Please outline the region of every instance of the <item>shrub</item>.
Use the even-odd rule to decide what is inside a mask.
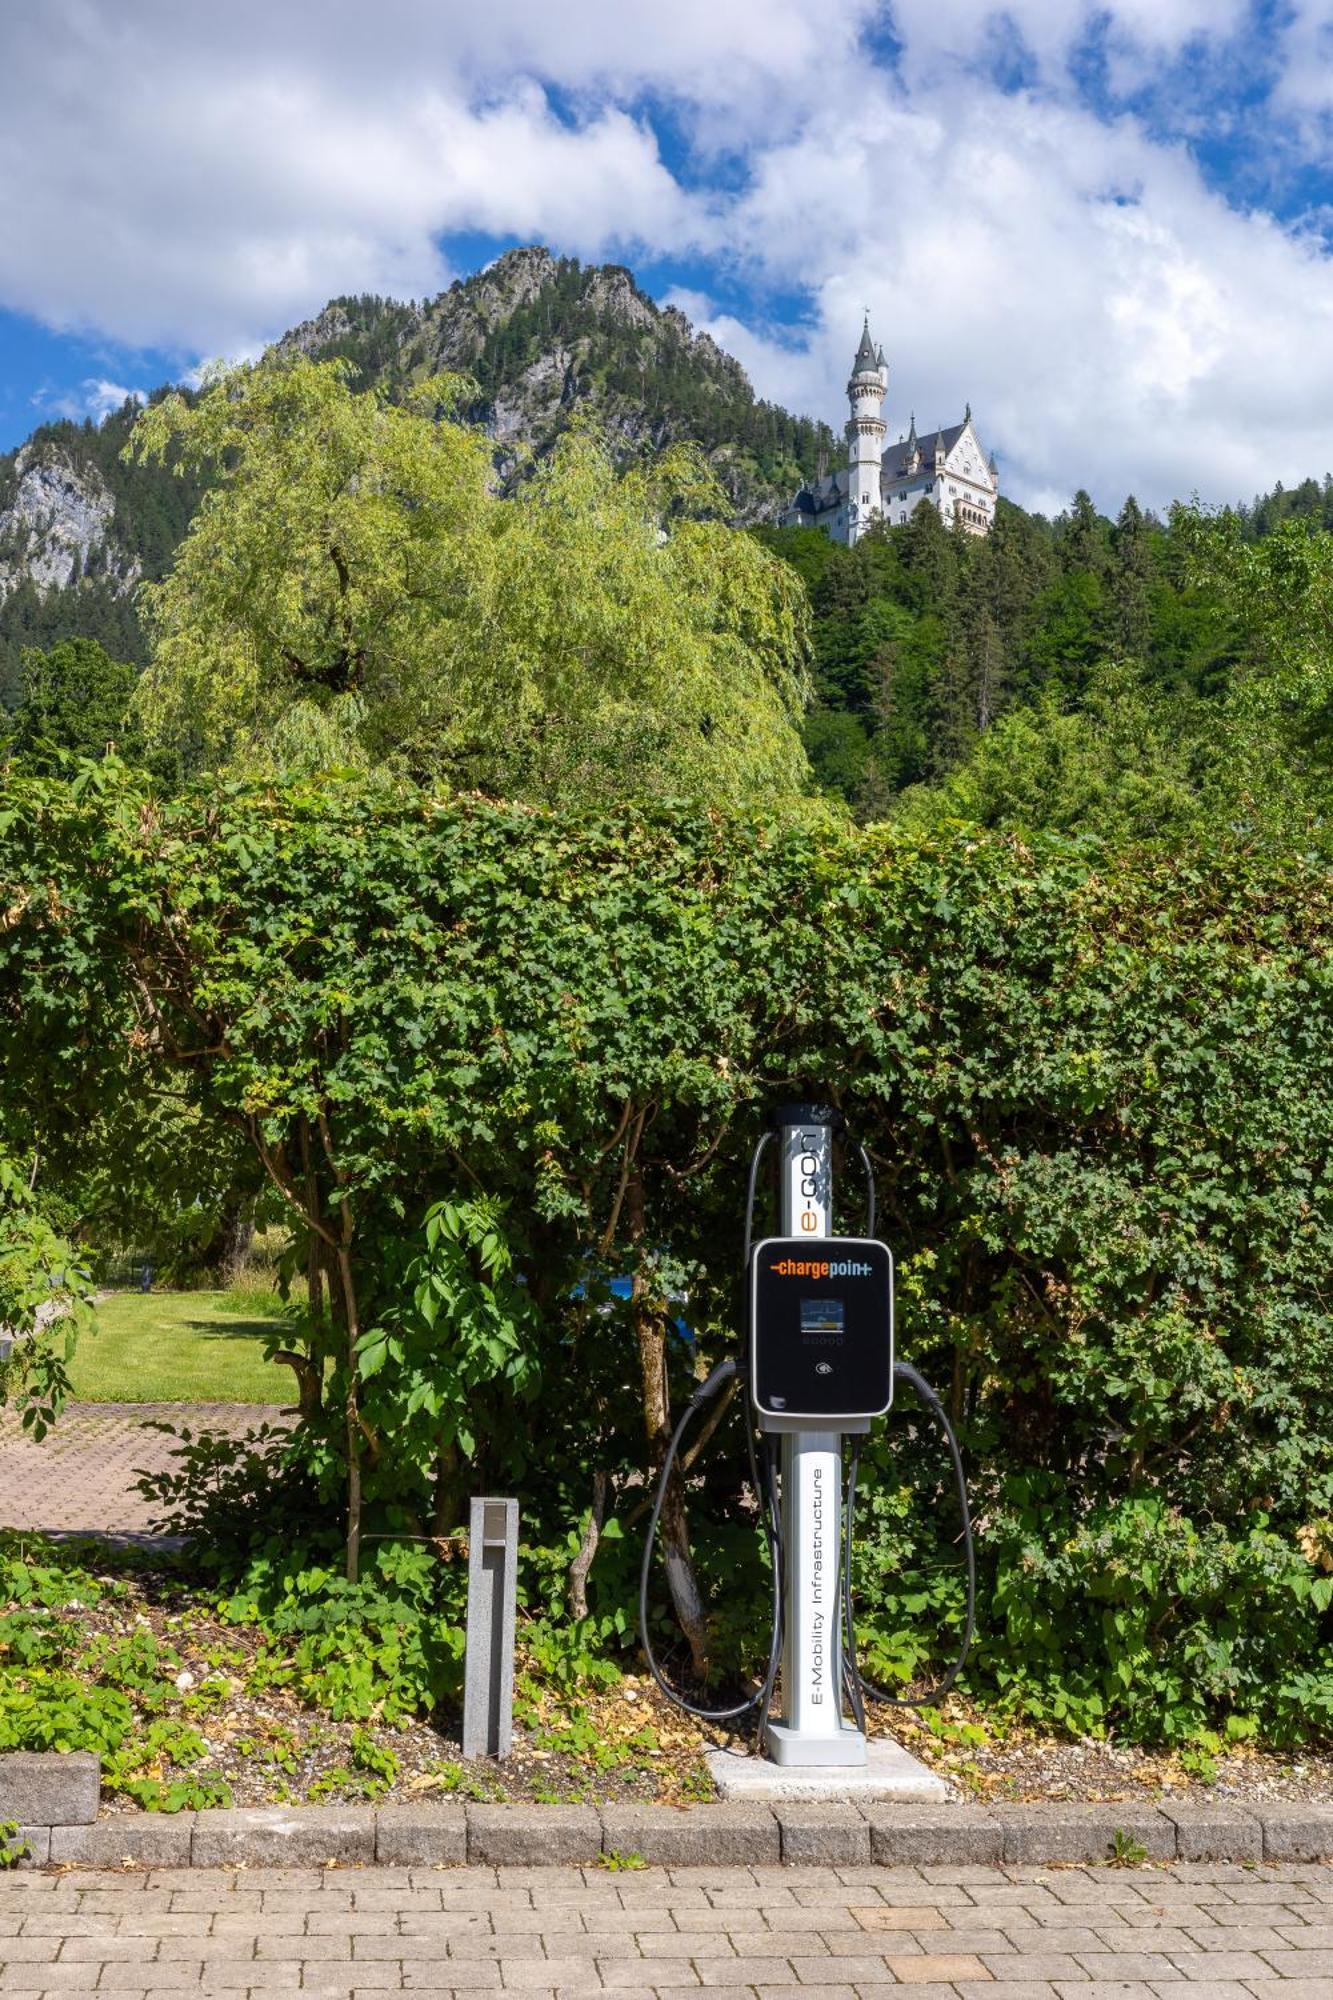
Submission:
[[[358,1533],[423,1536],[455,1525],[468,1491],[522,1491],[526,1540],[574,1560],[602,1472],[609,1534],[588,1575],[589,1628],[618,1644],[644,1484],[690,1373],[736,1340],[738,1212],[749,1149],[773,1098],[819,1094],[840,1103],[880,1171],[880,1228],[898,1254],[901,1347],[945,1393],[969,1447],[981,1540],[981,1632],[972,1685],[1068,1725],[1180,1736],[1238,1714],[1285,1738],[1324,1729],[1333,1677],[1324,1555],[1333,1503],[1333,1332],[1324,1289],[1333,1251],[1333,894],[1322,864],[1228,846],[1106,855],[1093,841],[864,832],[677,812],[595,819],[346,788],[223,792],[163,808],[124,794],[102,766],[99,789],[28,785],[10,823],[3,906],[21,912],[0,938],[0,1115],[36,1117],[47,1038],[91,1064],[188,1066],[203,1117],[242,1127],[295,1213],[310,1289],[307,1339],[323,1392],[306,1425],[301,1463],[322,1516],[352,1521],[344,1566],[357,1575]],[[901,1491],[941,1488],[934,1445],[903,1426],[867,1454],[866,1640],[901,1674],[947,1647],[958,1603]],[[366,1609],[380,1657],[338,1694],[353,1715],[379,1672],[426,1703],[450,1683],[447,1650],[419,1652],[387,1607],[380,1557],[343,1591],[325,1554],[298,1587],[277,1557],[266,1612],[300,1629],[312,1688],[329,1663],[330,1632]],[[676,1498],[678,1548],[708,1511],[721,1530],[696,1575],[702,1600],[758,1645],[762,1626],[735,1588],[755,1546],[745,1513],[698,1482]],[[19,1001],[39,984],[48,1012],[35,1027]],[[538,1586],[549,1617],[558,1600],[549,1565]],[[140,1029],[147,967],[156,1026]]]

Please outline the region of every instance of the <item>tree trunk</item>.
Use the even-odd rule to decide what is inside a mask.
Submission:
[[[608,1489],[608,1474],[600,1467],[593,1472],[593,1499],[581,1543],[568,1571],[567,1606],[572,1621],[581,1622],[588,1617],[587,1578],[598,1548],[605,1512]]]
[[[659,1533],[673,1606],[690,1648],[693,1670],[701,1681],[707,1676],[710,1650],[708,1625],[692,1560],[683,1482],[677,1465],[668,1482],[659,1524]],[[666,1317],[651,1297],[641,1271],[636,1269],[632,1281],[631,1309],[640,1361],[643,1412],[653,1471],[660,1473],[671,1431],[666,1361]],[[642,1177],[635,1171],[627,1189],[627,1207],[631,1238],[638,1250],[644,1237]]]
[[[461,1523],[460,1462],[457,1445],[450,1445],[441,1451],[436,1460],[433,1497],[432,1533],[438,1538],[444,1538]]]
[[[244,1270],[254,1235],[253,1202],[248,1198],[229,1209],[224,1219],[219,1266],[220,1279],[223,1288],[228,1288],[237,1282]]]

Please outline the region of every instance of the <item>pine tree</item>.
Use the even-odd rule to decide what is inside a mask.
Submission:
[[[1126,499],[1113,533],[1110,590],[1112,609],[1112,628],[1117,649],[1126,655],[1142,659],[1147,653],[1150,635],[1149,587],[1153,569],[1148,525],[1133,495]]]

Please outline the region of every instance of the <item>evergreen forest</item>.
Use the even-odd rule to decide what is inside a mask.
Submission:
[[[1324,549],[1333,520],[1333,479],[1271,492],[1216,518],[1178,507],[1166,523],[1128,498],[1114,519],[1100,514],[1084,490],[1052,521],[1001,499],[994,529],[985,539],[945,528],[932,508],[920,506],[905,526],[879,526],[850,550],[812,529],[760,530],[764,540],[800,573],[812,606],[815,698],[804,728],[816,779],[863,819],[932,817],[942,811],[983,823],[1079,830],[1091,806],[1087,782],[1064,783],[1071,762],[1091,760],[1124,776],[1150,774],[1156,751],[1166,751],[1181,775],[1207,755],[1219,716],[1265,660],[1270,643],[1212,560],[1198,560],[1201,545],[1254,549],[1276,533]],[[1098,786],[1096,829],[1103,832],[1104,789]],[[1157,831],[1150,818],[1127,831]]]

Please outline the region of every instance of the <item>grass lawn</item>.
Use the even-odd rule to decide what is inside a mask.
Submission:
[[[264,1337],[282,1322],[265,1314],[263,1298],[242,1310],[234,1295],[216,1291],[118,1293],[102,1301],[98,1309],[98,1331],[80,1341],[71,1370],[75,1398],[99,1402],[238,1402],[281,1405],[295,1403],[295,1381],[289,1367],[263,1361]]]

